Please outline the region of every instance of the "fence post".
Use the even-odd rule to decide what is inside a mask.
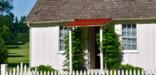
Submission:
[[[7,69],[7,64],[1,64],[1,75],[6,75]]]

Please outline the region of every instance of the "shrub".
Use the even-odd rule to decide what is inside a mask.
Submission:
[[[143,70],[143,68],[138,67],[127,64],[123,65],[121,65],[120,64],[119,69],[128,70]]]
[[[41,72],[46,71],[57,71],[55,69],[50,66],[41,65],[36,67],[31,68],[31,70],[35,70],[35,69],[40,72],[43,71]]]

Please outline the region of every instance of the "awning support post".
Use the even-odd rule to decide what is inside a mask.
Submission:
[[[103,27],[101,25],[100,30],[100,69],[103,70],[103,53],[102,49],[103,45],[102,43],[103,37]]]
[[[72,71],[72,30],[73,29],[69,28],[69,69],[71,73]]]

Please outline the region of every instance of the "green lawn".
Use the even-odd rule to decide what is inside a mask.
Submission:
[[[16,65],[21,63],[22,62],[26,64],[30,63],[29,62],[29,45],[30,44],[26,43],[22,45],[9,45],[8,48],[8,53],[9,51],[8,57],[9,55],[8,59],[9,60],[7,60],[9,65],[7,66],[16,66]]]

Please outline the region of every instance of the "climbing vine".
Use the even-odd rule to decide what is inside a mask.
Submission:
[[[110,25],[108,26],[107,24],[107,27],[104,27],[103,32],[103,40],[102,44],[103,44],[102,50],[103,50],[104,59],[103,59],[105,67],[108,69],[114,69],[119,67],[121,63],[122,59],[122,52],[120,46],[120,44],[118,36],[115,32],[114,29],[114,25]],[[99,41],[99,33],[97,33],[97,40],[96,38],[97,41],[98,46],[100,44]]]
[[[77,28],[73,30],[72,33],[72,62],[73,70],[80,70],[85,69],[84,64],[85,63],[84,56],[83,44],[82,41],[83,43],[81,36],[82,38],[82,33],[81,28]],[[64,62],[64,68],[65,66],[64,70],[69,70],[69,36],[68,33],[65,37],[65,53],[64,53],[66,60]]]

